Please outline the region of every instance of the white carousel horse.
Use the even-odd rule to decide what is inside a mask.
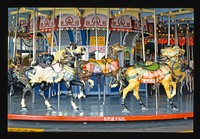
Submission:
[[[49,101],[45,98],[44,91],[46,91],[52,83],[64,82],[68,92],[68,96],[70,97],[71,103],[72,108],[73,106],[74,111],[79,111],[79,110],[74,100],[71,88],[72,85],[80,85],[83,89],[84,85],[84,84],[76,79],[76,68],[74,68],[68,65],[68,59],[65,57],[69,58],[69,50],[71,49],[66,49],[65,51],[59,52],[63,56],[59,57],[59,61],[55,62],[53,61],[54,64],[47,65],[49,64],[44,65],[40,64],[32,66],[24,66],[20,71],[15,74],[18,78],[18,82],[20,82],[24,85],[22,98],[21,101],[21,106],[22,110],[27,110],[26,104],[25,101],[25,95],[28,91],[32,91],[33,88],[39,85],[40,88],[39,93],[44,99],[45,101],[45,105],[47,106],[47,110],[53,110],[53,108]],[[75,57],[76,56],[84,54],[84,49],[76,48],[72,50]],[[54,60],[58,60],[58,55],[55,55]]]

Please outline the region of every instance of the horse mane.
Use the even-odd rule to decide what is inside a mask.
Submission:
[[[60,58],[61,59],[64,59],[64,57],[63,57],[66,51],[65,49],[61,49],[60,51],[57,51],[53,53],[54,57],[54,61],[52,63],[58,62]]]

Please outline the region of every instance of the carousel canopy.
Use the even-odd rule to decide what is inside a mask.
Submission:
[[[61,7],[20,7],[18,11],[18,8],[8,8],[8,30],[10,31],[11,28],[15,27],[16,23],[16,17],[18,17],[18,21],[21,20],[24,22],[28,22],[31,21],[34,16],[41,16],[46,18],[50,18],[53,16],[55,17],[60,15],[61,14],[67,14],[76,16],[80,18],[83,18],[89,15],[94,14],[100,14],[108,16],[111,18],[116,18],[120,16],[127,15],[131,16],[138,20],[142,18],[141,17],[142,15],[143,19],[147,19],[151,22],[155,21],[154,20],[154,12],[155,10],[156,18],[156,22],[159,27],[161,27],[162,26],[166,31],[168,27],[169,14],[170,16],[170,27],[173,28],[176,20],[176,24],[180,25],[182,30],[184,30],[188,27],[190,31],[193,31],[194,27],[194,9],[192,8],[97,8],[69,7],[63,8],[65,7],[59,8]]]

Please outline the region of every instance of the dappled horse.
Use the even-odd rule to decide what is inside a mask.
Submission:
[[[125,100],[128,92],[132,91],[133,89],[133,94],[138,101],[142,108],[142,110],[146,110],[147,108],[146,107],[140,98],[139,93],[140,84],[143,83],[160,83],[163,85],[171,106],[172,110],[177,110],[177,109],[172,100],[172,99],[176,94],[176,83],[182,81],[185,77],[185,73],[186,72],[182,71],[181,65],[179,62],[179,58],[184,54],[185,50],[178,47],[179,46],[174,46],[176,47],[162,49],[162,57],[166,57],[164,62],[157,63],[153,62],[147,65],[144,63],[137,62],[134,66],[126,67],[121,68],[118,73],[120,78],[122,76],[128,81],[128,85],[123,89],[122,94],[122,100],[121,104],[123,109],[122,112],[130,112],[125,104]],[[171,94],[170,87],[172,85],[173,89]]]
[[[73,107],[74,111],[79,111],[79,110],[74,100],[71,86],[74,85],[78,85],[82,86],[83,89],[84,85],[82,82],[76,80],[76,69],[71,66],[67,65],[68,61],[66,58],[70,52],[70,49],[66,48],[66,49],[59,51],[54,54],[54,60],[51,62],[54,64],[43,64],[35,63],[37,64],[31,63],[34,65],[32,66],[26,66],[21,69],[18,73],[18,81],[22,83],[25,87],[23,89],[23,93],[21,101],[21,106],[22,110],[27,110],[26,104],[25,101],[25,95],[28,91],[32,91],[33,87],[40,86],[39,93],[45,100],[45,105],[47,106],[47,110],[53,110],[53,108],[49,101],[45,98],[44,92],[48,89],[51,84],[55,82],[55,83],[64,82],[68,92],[68,96],[70,97],[71,105]],[[77,49],[73,49],[73,55],[78,55],[78,53],[83,56],[84,52],[80,47],[75,48]]]
[[[119,69],[118,53],[124,51],[125,47],[117,43],[110,47],[110,51],[108,55],[107,54],[107,58],[103,57],[101,60],[97,60],[93,58],[91,58],[87,61],[81,60],[77,61],[77,63],[76,65],[79,79],[85,83],[85,81],[90,81],[91,86],[95,85],[94,84],[93,80],[92,80],[89,78],[93,75],[97,75],[97,76],[102,74],[106,76],[111,76],[116,77],[117,70]],[[111,80],[111,83],[108,85],[111,87],[116,85],[113,84],[116,84],[116,80],[114,79],[115,80]]]

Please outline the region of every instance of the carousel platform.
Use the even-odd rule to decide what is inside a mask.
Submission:
[[[17,93],[12,96],[8,95],[8,120],[38,121],[70,121],[91,122],[114,121],[144,121],[159,120],[182,119],[186,119],[193,118],[194,114],[194,93],[186,94],[177,94],[173,99],[175,105],[177,106],[178,110],[174,110],[170,109],[170,106],[167,98],[165,94],[161,92],[158,93],[158,95],[152,94],[148,95],[148,97],[143,93],[141,91],[140,95],[143,102],[147,106],[148,110],[142,110],[139,104],[131,93],[128,94],[126,100],[126,104],[129,109],[130,113],[123,113],[121,106],[121,99],[120,95],[106,95],[104,99],[102,95],[99,99],[98,95],[88,95],[84,98],[79,99],[75,99],[75,101],[80,110],[79,112],[74,112],[71,106],[70,101],[67,95],[62,94],[59,96],[53,96],[49,97],[49,100],[54,109],[53,111],[48,111],[45,106],[43,98],[36,93],[34,97],[32,94],[27,94],[26,98],[26,102],[28,111],[21,111],[20,103],[21,99],[21,94]]]

